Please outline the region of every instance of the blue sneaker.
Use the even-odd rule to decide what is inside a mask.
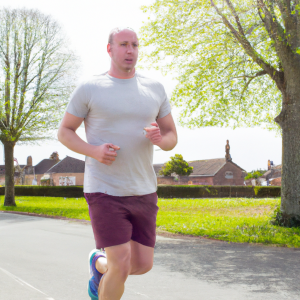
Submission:
[[[96,249],[95,249],[90,252],[89,257],[89,270],[91,278],[90,279],[88,285],[88,293],[91,299],[94,300],[98,300],[98,289],[100,281],[103,275],[103,274],[98,271],[95,266],[96,262],[99,257],[106,257],[105,251],[101,249],[100,250]]]

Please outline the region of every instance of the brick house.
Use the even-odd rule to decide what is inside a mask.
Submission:
[[[229,145],[229,141],[227,141],[225,158],[221,158],[201,160],[192,161],[188,162],[189,166],[193,167],[193,172],[188,176],[179,176],[177,181],[174,176],[159,176],[158,173],[161,168],[162,168],[163,164],[158,164],[154,165],[154,169],[156,174],[157,174],[158,184],[165,184],[172,185],[181,184],[185,185],[189,184],[198,185],[244,185],[244,179],[246,171],[233,162],[231,156],[229,152],[230,147]]]
[[[34,167],[35,177],[37,181],[37,185],[41,185],[41,180],[44,175],[49,169],[55,165],[60,162],[58,153],[57,152],[53,152],[50,157],[49,159],[44,159],[41,161],[35,166]],[[25,180],[30,176],[25,176]],[[32,183],[32,180],[31,181]]]
[[[85,162],[84,161],[67,156],[62,160],[46,171],[44,177],[50,181],[51,181],[51,185],[57,186],[62,185],[83,185],[84,179]]]
[[[57,152],[53,152],[49,159],[44,159],[35,166],[33,166],[32,161],[32,157],[30,156],[27,157],[27,165],[16,165],[15,168],[14,180],[16,185],[32,185],[35,178],[37,186],[41,184],[41,179],[48,170],[53,166],[59,162],[59,157]],[[0,185],[5,185],[5,165],[0,165]]]
[[[269,185],[274,186],[281,186],[281,179],[282,165],[273,166],[269,166],[269,162],[268,165],[268,171],[262,176],[260,178],[264,179],[267,181],[269,181]]]

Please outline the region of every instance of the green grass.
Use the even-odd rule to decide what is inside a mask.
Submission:
[[[157,222],[158,228],[169,232],[199,236],[205,236],[211,238],[232,242],[260,243],[277,245],[291,247],[300,247],[300,228],[285,228],[269,224],[275,209],[279,204],[281,199],[272,199],[268,198],[264,199],[226,198],[220,199],[183,199],[159,200],[160,211]]]
[[[0,203],[2,203],[0,210],[26,212],[41,214],[52,216],[60,216],[64,217],[77,219],[90,220],[88,211],[88,207],[84,198],[74,198],[52,197],[42,197],[20,196],[15,196],[17,207],[3,207],[4,200],[4,196],[0,196]]]
[[[224,198],[220,199],[159,199],[158,204],[160,208],[157,220],[157,224],[158,230],[171,232],[172,233],[207,237],[232,242],[259,243],[290,247],[300,247],[300,228],[287,228],[271,225],[270,221],[275,209],[280,204],[280,199],[269,199]],[[0,210],[4,210],[28,212],[79,219],[90,220],[87,205],[84,198],[34,197],[19,197],[16,197],[17,207],[8,207],[0,206]],[[0,202],[4,202],[3,196],[0,196]]]

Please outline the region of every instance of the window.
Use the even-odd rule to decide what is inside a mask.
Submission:
[[[225,174],[225,178],[228,179],[233,179],[233,172],[230,171],[226,171]]]

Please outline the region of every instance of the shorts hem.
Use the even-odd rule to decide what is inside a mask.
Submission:
[[[107,248],[115,246],[117,246],[128,243],[130,240],[123,242],[108,243],[105,244],[105,246],[101,246],[100,248]],[[99,249],[98,247],[97,249]]]
[[[146,243],[133,239],[131,239],[131,240],[140,244],[144,246],[151,247],[151,248],[155,248],[155,242],[153,246],[153,244],[150,245]]]

